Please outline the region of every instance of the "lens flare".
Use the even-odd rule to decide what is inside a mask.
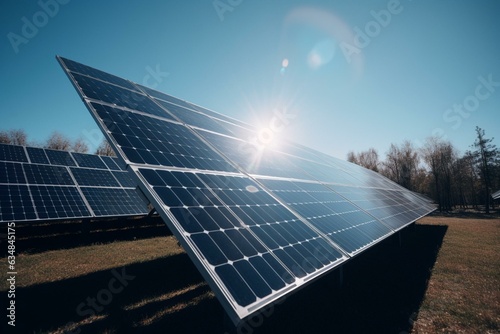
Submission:
[[[308,63],[311,68],[316,69],[322,66],[327,64],[335,57],[336,46],[333,40],[325,39],[316,44],[313,48],[308,55]]]
[[[345,51],[346,45],[352,45],[356,35],[349,25],[339,16],[336,13],[328,11],[323,8],[319,8],[308,6],[300,6],[291,10],[287,15],[283,23],[283,45],[295,45],[300,44],[300,40],[293,38],[293,33],[297,28],[306,29],[314,29],[320,32],[321,36],[316,44],[313,44],[313,48],[308,50],[306,57],[307,64],[313,69],[317,69],[330,62],[335,58],[335,61],[351,68],[352,78],[357,79],[363,74],[364,66],[364,58],[362,52],[347,56]]]
[[[289,60],[286,58],[285,57],[282,61],[281,66],[282,64],[280,71],[281,75],[284,75],[289,64]]]

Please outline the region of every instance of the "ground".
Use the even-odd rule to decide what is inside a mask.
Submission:
[[[19,226],[16,232],[18,252],[16,259],[16,332],[57,333],[70,332],[89,333],[154,332],[183,333],[275,333],[279,332],[296,333],[500,333],[500,217],[476,215],[429,216],[353,259],[343,267],[343,285],[339,284],[339,271],[320,278],[238,329],[233,329],[216,298],[182,249],[159,220],[144,224],[142,220],[115,221],[91,224],[87,233],[81,233],[79,224],[68,223],[23,227]],[[0,271],[7,273],[6,243],[4,239],[0,245],[2,252]],[[0,284],[1,299],[6,301],[7,280],[3,278]],[[11,330],[4,317],[2,327]]]

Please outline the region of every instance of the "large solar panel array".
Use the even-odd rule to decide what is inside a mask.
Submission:
[[[252,126],[193,104],[58,56],[59,61],[97,123],[118,154],[135,174],[140,187],[178,239],[209,284],[235,324],[259,311],[280,298],[333,269],[340,264],[434,210],[431,204],[376,173],[297,144],[288,143],[272,148],[253,144],[250,139],[259,136]]]
[[[0,222],[49,220],[117,216],[144,215],[148,213],[146,205],[137,192],[135,183],[131,178],[128,172],[123,169],[117,158],[39,148],[0,144]]]

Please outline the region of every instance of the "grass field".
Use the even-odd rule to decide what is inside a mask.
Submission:
[[[421,224],[449,226],[434,267],[430,281],[414,327],[414,333],[435,333],[439,332],[456,333],[500,333],[500,219],[459,219],[452,217],[433,217],[421,219]]]
[[[235,332],[244,333],[405,333],[500,333],[500,218],[453,217],[431,216],[420,220],[416,225],[403,231],[400,245],[398,236],[392,237],[344,265],[344,284],[339,289],[338,272],[334,272],[306,287]],[[95,228],[84,238],[78,233],[61,233],[60,227],[41,237],[40,230],[20,229],[17,235],[21,252],[17,256],[16,307],[16,332],[55,333],[71,332],[88,333],[154,332],[177,333],[223,333],[231,328],[222,308],[194,266],[172,236],[166,236],[167,230],[157,226],[141,228],[135,223],[135,228],[128,230]],[[8,288],[6,280],[2,279],[0,286],[3,301]],[[3,256],[0,271],[7,273],[6,260]],[[2,327],[8,329],[5,319]]]

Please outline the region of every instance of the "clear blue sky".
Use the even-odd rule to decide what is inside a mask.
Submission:
[[[55,9],[54,0],[30,1],[2,0],[0,12],[1,39],[0,130],[23,127],[31,140],[44,141],[54,129],[74,138],[82,136],[93,144],[97,127],[54,57],[60,55],[137,82],[147,84],[167,93],[239,119],[265,127],[273,116],[273,110],[285,108],[296,115],[283,134],[298,142],[344,159],[349,150],[360,151],[374,146],[383,156],[390,144],[409,139],[418,145],[435,131],[450,140],[462,153],[474,142],[476,124],[485,129],[488,137],[500,137],[500,1],[467,1],[296,1],[233,0],[165,1],[66,1]],[[156,69],[163,73],[155,78],[151,73]],[[453,105],[465,104],[461,111]]]

